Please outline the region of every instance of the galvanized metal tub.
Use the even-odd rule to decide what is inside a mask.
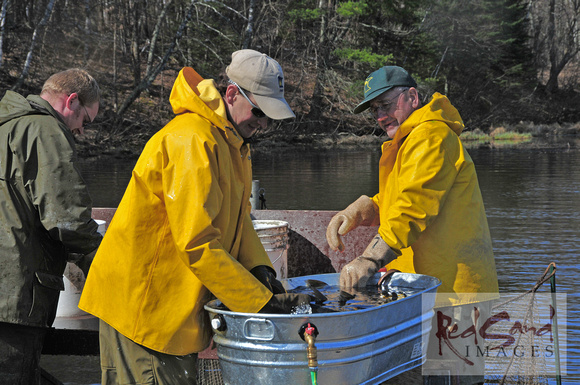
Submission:
[[[214,332],[214,338],[225,384],[312,384],[307,359],[307,344],[298,333],[306,323],[314,324],[319,333],[315,341],[318,363],[318,384],[377,384],[424,363],[434,304],[434,295],[421,295],[427,293],[435,293],[441,282],[436,278],[418,274],[394,273],[388,287],[412,287],[416,293],[405,298],[372,308],[347,312],[291,315],[238,313],[220,309],[218,300],[212,301],[205,306],[210,315]],[[282,280],[287,289],[306,285],[306,280],[314,279],[338,286],[339,273],[304,276]],[[372,284],[378,282],[381,274],[375,274]]]

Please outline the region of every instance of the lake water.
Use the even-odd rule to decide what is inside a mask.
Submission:
[[[521,148],[473,148],[469,150],[476,166],[491,231],[501,292],[516,292],[530,290],[551,261],[557,264],[557,292],[567,293],[567,312],[566,316],[567,336],[565,356],[566,373],[563,383],[580,383],[580,299],[578,280],[580,273],[580,152],[575,146],[563,149]],[[257,153],[253,158],[254,176],[265,191],[267,209],[341,210],[362,194],[373,195],[378,191],[378,161],[380,157],[380,147],[368,149],[340,150],[287,150],[266,154]],[[101,159],[82,162],[81,167],[96,207],[115,207],[121,198],[135,162]]]

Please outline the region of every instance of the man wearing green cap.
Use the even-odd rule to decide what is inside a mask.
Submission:
[[[365,286],[368,278],[384,267],[434,276],[442,281],[436,299],[436,309],[450,309],[455,321],[462,319],[469,325],[473,324],[473,304],[489,301],[498,297],[498,282],[488,224],[473,162],[458,137],[465,127],[458,112],[444,95],[434,93],[427,105],[422,105],[415,80],[403,68],[396,66],[385,66],[369,75],[364,83],[364,100],[353,110],[357,114],[368,109],[391,140],[383,143],[379,169],[379,192],[371,198],[363,196],[333,217],[327,228],[327,240],[333,250],[342,250],[344,246],[340,237],[360,225],[379,225],[378,233],[363,253],[343,268],[339,280],[342,287]],[[470,364],[459,369],[459,374],[483,374],[481,364],[475,372]],[[449,367],[456,367],[461,358],[451,354],[444,357]],[[466,384],[480,381],[469,376],[462,376]],[[430,348],[438,348],[441,340],[430,341]],[[429,374],[440,374],[435,367]],[[440,331],[435,323],[433,335]]]
[[[181,69],[169,98],[176,117],[148,141],[132,173],[132,177],[96,255],[78,307],[100,318],[100,337],[102,384],[196,384],[196,354],[209,346],[212,330],[204,305],[215,296],[230,310],[238,312],[289,313],[294,306],[311,300],[307,295],[286,293],[276,276],[268,256],[252,225],[249,201],[252,179],[250,149],[247,140],[270,119],[290,119],[295,116],[284,98],[284,80],[281,66],[269,56],[253,50],[235,51],[226,72],[229,82],[221,93],[213,79],[204,79],[191,67]]]

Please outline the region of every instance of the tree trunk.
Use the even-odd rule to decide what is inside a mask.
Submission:
[[[8,4],[8,0],[3,0],[2,4],[2,8],[0,12],[0,68],[2,68],[3,62],[3,45],[5,33],[5,23]]]
[[[38,41],[38,37],[42,30],[46,25],[52,14],[56,0],[50,0],[46,8],[45,13],[39,24],[38,24],[33,33],[31,44],[25,63],[23,70],[17,82],[12,89],[16,91],[21,87],[25,79],[28,75],[30,68],[35,49]]]
[[[250,0],[248,12],[248,21],[245,32],[244,36],[244,40],[242,46],[243,49],[247,49],[250,48],[251,43],[253,39],[254,31],[254,11],[256,4],[256,0]]]
[[[84,32],[85,36],[84,43],[84,60],[85,64],[88,63],[90,51],[89,47],[90,35],[90,14],[91,16],[90,7],[90,0],[85,0],[85,23]]]
[[[141,19],[141,0],[136,0],[134,3],[132,15],[133,17],[132,34],[130,48],[130,52],[131,60],[133,71],[134,85],[137,86],[141,82],[140,59],[139,42],[139,38]]]
[[[321,47],[322,47],[326,40],[326,34],[328,19],[328,14],[330,10],[331,2],[331,0],[328,0],[328,1],[326,5],[324,4],[325,0],[320,0],[319,5],[319,7],[322,11],[320,27],[319,36],[319,43]]]
[[[549,58],[551,66],[550,71],[549,78],[547,82],[546,87],[547,91],[551,93],[558,90],[558,79],[559,71],[557,71],[556,63],[558,54],[557,49],[556,39],[555,32],[555,0],[550,0],[549,3],[548,34],[548,38],[550,49],[549,54]]]
[[[151,73],[154,56],[162,24],[166,16],[168,9],[172,2],[172,0],[167,1],[158,17],[158,18],[151,40],[148,56],[146,70],[146,76]]]
[[[572,1],[568,1],[558,4],[560,9],[556,9],[556,0],[550,0],[549,6],[548,35],[550,70],[549,78],[546,85],[546,90],[551,93],[558,91],[559,87],[558,81],[558,77],[570,61],[580,53],[580,45],[577,41],[580,6],[578,0]]]
[[[319,0],[319,8],[322,10],[321,15],[318,47],[316,50],[316,74],[311,106],[308,115],[308,119],[311,121],[315,121],[319,119],[322,113],[324,90],[324,81],[327,68],[327,64],[331,50],[329,46],[328,27],[329,14],[332,6],[332,0]]]

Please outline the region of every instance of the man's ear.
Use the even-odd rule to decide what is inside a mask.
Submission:
[[[236,94],[237,96],[238,90],[237,92],[237,87],[231,84],[227,87],[224,97],[224,98],[227,104],[232,105],[234,101]]]
[[[412,87],[411,86],[408,93],[412,100],[412,106],[413,108],[417,108],[420,105],[419,94],[416,88]]]
[[[79,107],[80,103],[80,101],[77,93],[70,93],[72,94],[68,95],[65,101],[65,107],[73,111],[74,111]]]

